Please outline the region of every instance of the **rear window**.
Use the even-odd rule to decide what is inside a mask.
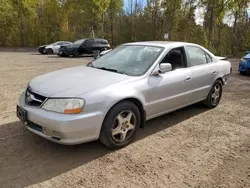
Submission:
[[[95,43],[98,44],[108,44],[108,41],[104,39],[95,39]]]

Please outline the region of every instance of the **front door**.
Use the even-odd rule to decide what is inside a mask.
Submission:
[[[87,54],[89,54],[93,53],[93,44],[94,40],[92,39],[87,39],[84,43],[81,49],[81,54],[86,53]]]
[[[192,74],[187,65],[185,52],[183,47],[179,47],[181,48],[177,48],[170,50],[170,51],[163,60],[162,63],[170,63],[173,69],[172,71],[153,76],[149,76],[148,81],[150,88],[150,96],[149,107],[147,110],[147,115],[149,118],[169,112],[189,104],[192,92],[190,88],[190,84],[192,80]]]
[[[151,89],[150,92],[150,106],[147,112],[148,117],[149,116],[153,116],[162,114],[166,112],[171,111],[180,107],[184,106],[190,102],[191,93],[190,87],[191,75],[191,71],[186,68],[185,68],[173,71],[164,73],[157,76],[150,76],[148,81]]]

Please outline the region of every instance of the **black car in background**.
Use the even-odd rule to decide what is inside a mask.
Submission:
[[[93,38],[88,38],[86,39],[81,39],[74,42],[73,44],[65,46],[61,46],[61,47],[59,50],[58,55],[63,57],[67,57],[72,55],[76,57],[83,54],[93,54],[94,49],[95,50],[99,50],[100,52],[111,49],[111,48],[107,40],[105,39],[100,38],[96,38],[92,39]]]

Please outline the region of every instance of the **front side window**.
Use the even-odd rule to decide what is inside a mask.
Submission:
[[[170,63],[172,67],[172,70],[180,69],[181,68],[185,68],[186,66],[186,59],[184,47],[179,47],[177,48],[171,49],[162,61],[161,63]]]
[[[191,66],[195,66],[205,64],[207,64],[207,59],[206,55],[204,51],[198,47],[188,46],[187,48],[186,46],[186,51],[189,58],[189,65]]]
[[[92,62],[92,67],[102,69],[111,70],[114,72],[120,73],[132,76],[138,76],[142,75],[147,72],[147,71],[152,65],[162,52],[164,48],[162,47],[155,46],[135,45],[121,45],[108,53]]]
[[[206,53],[207,59],[207,63],[210,63],[214,61],[212,59],[211,56]]]
[[[63,42],[59,42],[55,45],[63,45],[65,43]]]

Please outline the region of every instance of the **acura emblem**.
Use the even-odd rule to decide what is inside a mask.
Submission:
[[[27,92],[27,96],[26,101],[28,103],[32,101],[34,97],[31,93]]]

